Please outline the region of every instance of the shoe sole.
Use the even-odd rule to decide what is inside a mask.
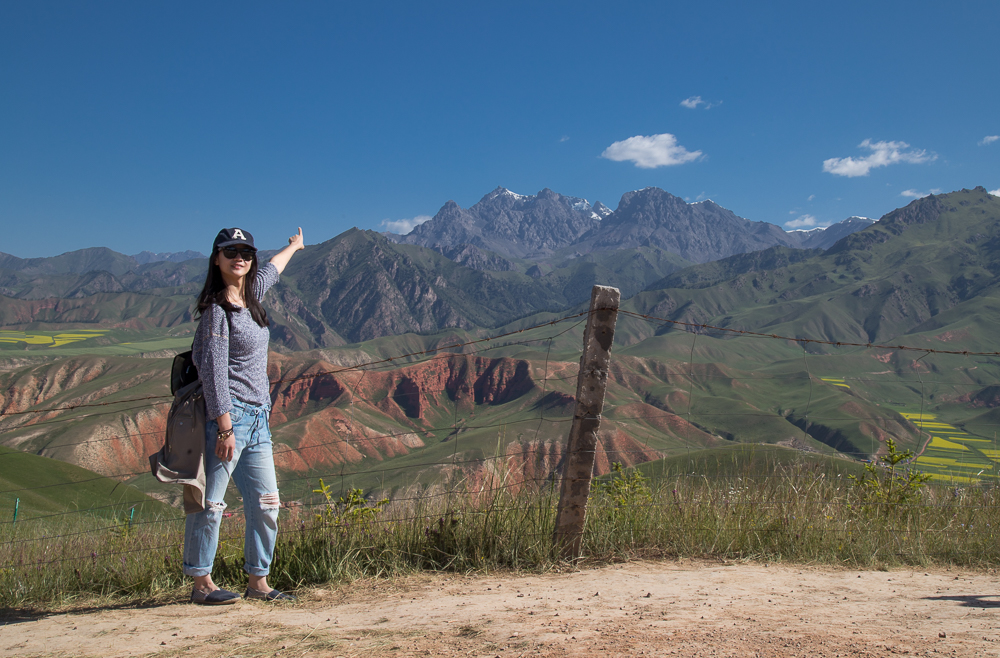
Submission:
[[[262,596],[253,596],[245,594],[243,598],[246,600],[251,600],[269,602],[293,602],[297,601],[297,597],[287,595],[274,597]]]
[[[236,598],[219,601],[210,601],[206,600],[200,601],[192,599],[191,598],[190,603],[198,605],[231,605],[237,603],[241,597],[236,597]]]

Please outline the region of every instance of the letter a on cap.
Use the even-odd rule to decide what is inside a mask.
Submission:
[[[233,232],[233,237],[234,239],[238,238],[241,239],[246,240],[246,238],[242,231],[240,229],[236,228]]]

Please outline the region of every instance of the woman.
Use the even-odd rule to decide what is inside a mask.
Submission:
[[[243,228],[221,229],[214,241],[206,280],[198,301],[199,324],[191,350],[203,387],[206,407],[205,490],[205,510],[187,516],[183,572],[195,579],[191,601],[202,604],[234,604],[241,595],[220,588],[212,581],[211,572],[217,548],[220,522],[225,508],[224,497],[230,478],[234,479],[243,499],[245,522],[244,567],[249,576],[246,598],[269,600],[291,600],[295,598],[270,587],[267,580],[276,540],[279,500],[268,421],[270,406],[269,384],[267,379],[268,319],[260,303],[265,293],[276,281],[294,253],[304,248],[302,229],[288,240],[290,244],[259,268],[252,235]]]

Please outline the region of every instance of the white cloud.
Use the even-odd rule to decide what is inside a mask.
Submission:
[[[411,219],[391,220],[383,220],[380,225],[390,232],[403,235],[410,233],[415,227],[433,218],[428,215],[420,215]]]
[[[989,194],[1000,197],[1000,188],[998,188],[998,189],[990,191],[989,190]]]
[[[814,200],[816,196],[815,194],[810,194],[807,200],[810,201]]]
[[[805,214],[794,220],[790,220],[783,225],[791,229],[812,228],[821,227],[819,220],[813,216],[808,214]]]
[[[1000,140],[1000,135],[992,135],[988,136],[985,136],[979,143],[980,146],[992,144],[994,142]]]
[[[570,137],[565,135],[559,139],[559,140],[560,143],[564,142],[569,141]]]
[[[928,162],[936,159],[937,155],[928,154],[925,150],[908,150],[910,145],[905,142],[881,141],[876,143],[867,138],[858,146],[873,151],[870,155],[859,158],[848,157],[844,158],[831,158],[823,161],[823,171],[831,174],[848,177],[867,176],[871,169],[899,163],[908,163],[915,164]]]
[[[904,191],[900,193],[900,196],[917,199],[926,197],[932,194],[939,194],[942,190],[939,188],[933,188],[928,192],[923,192],[913,189],[909,189]]]
[[[704,109],[707,110],[722,104],[722,101],[710,102],[703,100],[701,96],[692,96],[681,101],[680,105],[689,109],[695,109],[699,107],[699,105],[704,105]]]
[[[690,152],[684,147],[678,144],[675,136],[668,133],[649,136],[634,136],[624,140],[612,143],[600,156],[615,161],[630,161],[640,168],[652,168],[682,164],[699,159],[702,155],[701,151]]]

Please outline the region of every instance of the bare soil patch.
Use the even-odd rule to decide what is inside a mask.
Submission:
[[[62,612],[30,617],[9,616],[0,627],[0,657],[118,656],[203,656],[207,658],[246,656],[571,656],[814,657],[910,655],[1000,656],[1000,576],[995,572],[975,572],[953,569],[862,571],[826,567],[683,561],[632,562],[632,563],[541,575],[419,575],[392,581],[367,581],[300,592],[301,603],[279,605],[248,602],[213,608],[178,602],[153,607]]]

